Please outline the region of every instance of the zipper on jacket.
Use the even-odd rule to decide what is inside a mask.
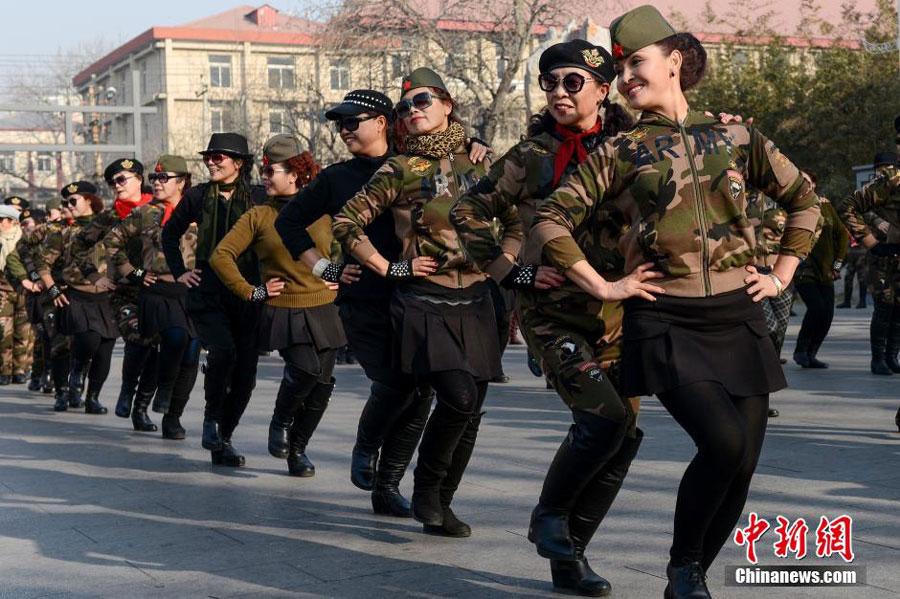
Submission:
[[[452,182],[454,190],[454,198],[458,199],[460,194],[458,184],[457,175],[454,164],[454,156],[452,152],[448,154],[448,156],[452,177]],[[463,277],[461,267],[456,267],[457,277],[457,289],[463,289]]]
[[[708,296],[712,295],[708,263],[709,259],[708,238],[707,234],[708,228],[705,216],[705,211],[703,207],[703,197],[693,153],[693,149],[690,144],[687,132],[683,122],[679,122],[678,125],[685,144],[692,174],[693,186],[695,195],[694,204],[696,216],[698,220],[701,248],[701,275],[703,282],[705,295]]]

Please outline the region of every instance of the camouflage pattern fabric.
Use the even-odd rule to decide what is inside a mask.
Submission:
[[[157,274],[171,274],[161,246],[162,222],[165,212],[165,203],[155,200],[150,203],[137,207],[124,219],[112,226],[103,239],[103,243],[107,250],[110,263],[115,269],[119,277],[124,277],[131,273],[136,266]],[[192,267],[196,244],[196,227],[192,227],[182,239],[182,255],[188,268]],[[139,262],[132,262],[133,247],[139,247]]]
[[[681,124],[658,115],[645,112],[635,129],[608,139],[539,206],[528,244],[542,250],[551,264],[564,270],[585,259],[599,271],[605,263],[605,257],[579,248],[572,234],[583,224],[596,231],[595,221],[609,222],[608,210],[623,214],[628,228],[620,245],[625,251],[625,272],[632,272],[640,263],[649,262],[665,277],[654,281],[673,295],[702,298],[742,288],[746,265],[755,259],[755,235],[746,213],[748,183],[773,199],[787,211],[787,221],[778,254],[805,258],[820,217],[818,198],[796,168],[771,142],[753,128],[741,123],[722,124],[693,110]]]
[[[885,303],[900,306],[900,257],[879,257],[870,255],[868,264],[869,284],[875,302]]]
[[[780,248],[780,242],[785,230],[787,221],[787,212],[773,200],[754,188],[748,188],[747,199],[747,215],[755,232],[756,244],[755,263],[760,266],[767,267],[773,266]]]
[[[857,242],[861,242],[867,235],[872,234],[878,237],[878,232],[870,227],[875,216],[887,221],[896,231],[900,231],[900,169],[889,166],[879,168],[875,179],[842,200],[835,207],[840,218],[852,236]]]
[[[861,284],[868,283],[868,268],[867,251],[861,246],[856,246],[850,248],[844,262],[844,277],[846,286],[848,281],[852,282],[854,278]]]
[[[32,365],[35,340],[34,330],[29,320],[27,308],[27,299],[24,291],[15,292],[15,300],[12,328],[12,374],[19,375],[24,375],[31,369]]]
[[[849,239],[846,230],[841,222],[835,209],[831,203],[823,199],[820,204],[823,224],[821,234],[809,254],[803,261],[797,271],[795,279],[798,283],[811,282],[821,285],[833,285],[834,279],[832,274],[836,263],[842,264],[849,248]]]
[[[474,165],[469,159],[464,145],[460,144],[453,154],[439,158],[411,155],[398,155],[387,160],[360,192],[350,199],[333,220],[334,238],[362,264],[376,251],[363,229],[385,210],[392,209],[398,236],[402,242],[401,260],[409,260],[421,256],[429,256],[437,261],[438,269],[428,280],[446,287],[461,288],[486,279],[485,275],[470,261],[461,248],[457,235],[449,220],[449,213],[456,200],[485,175],[487,166],[483,164]],[[517,255],[522,237],[521,226],[513,211],[498,215],[504,227],[504,246]]]
[[[52,274],[51,269],[55,266],[59,268],[65,284],[91,292],[97,292],[93,283],[106,273],[106,264],[105,249],[100,242],[86,248],[76,245],[76,237],[82,228],[90,223],[93,217],[79,217],[70,225],[63,228],[48,229],[45,238],[35,253],[36,270],[41,275]]]

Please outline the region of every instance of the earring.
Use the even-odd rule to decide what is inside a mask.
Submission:
[[[670,77],[671,78],[675,76],[675,75],[674,71],[670,71],[669,75]]]

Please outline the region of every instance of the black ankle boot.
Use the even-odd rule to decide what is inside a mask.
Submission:
[[[213,465],[220,465],[228,467],[244,467],[246,458],[235,450],[231,442],[231,438],[222,438],[222,445],[221,449],[211,451],[211,460]]]
[[[99,390],[93,390],[89,389],[86,395],[84,405],[85,413],[89,414],[102,415],[108,412],[107,408],[102,405],[99,401]]]
[[[607,462],[619,452],[628,426],[628,422],[618,423],[594,414],[578,410],[572,410],[575,422],[570,428],[569,433],[559,448],[546,476],[539,503],[533,510],[527,538],[535,544],[538,554],[545,558],[564,561],[573,561],[577,559],[577,549],[570,534],[570,517],[581,493]]]
[[[817,369],[828,369],[830,365],[817,359],[817,355],[820,347],[820,343],[812,343],[809,348],[808,359],[808,368]]]
[[[885,363],[892,372],[896,374],[900,374],[900,361],[898,361],[898,353],[900,353],[900,309],[895,308],[892,314],[891,321],[888,332],[886,344]]]
[[[42,393],[49,394],[54,392],[54,387],[53,380],[49,373],[45,370],[41,377],[40,383],[41,385],[40,390]]]
[[[67,411],[69,403],[68,400],[68,388],[64,386],[58,386],[55,391],[55,401],[53,410],[57,412]]]
[[[889,376],[893,374],[893,370],[887,365],[886,356],[889,332],[893,308],[892,304],[879,301],[874,303],[874,309],[872,319],[870,326],[870,341],[872,358],[871,363],[871,372],[876,375],[883,376]]]
[[[287,460],[289,475],[303,477],[311,477],[315,475],[315,467],[306,455],[305,451],[312,436],[319,424],[327,407],[334,385],[333,377],[329,383],[315,382],[311,389],[304,398],[302,407],[295,416],[289,433],[290,441],[290,450]]]
[[[573,593],[581,596],[596,597],[609,596],[613,590],[610,582],[598,575],[591,568],[586,558],[582,557],[574,561],[567,561],[551,560],[550,564],[553,586],[557,592]]]
[[[268,437],[268,452],[274,457],[281,459],[287,458],[290,452],[289,434],[290,426],[290,422],[279,422],[274,418],[270,421]]]
[[[447,475],[453,459],[453,454],[469,424],[472,414],[460,411],[439,400],[425,427],[420,446],[418,463],[414,472],[414,490],[411,503],[411,510],[414,518],[425,525],[439,527],[443,525],[444,507],[441,500],[441,485]]]
[[[185,439],[186,431],[180,423],[180,415],[168,413],[163,416],[162,421],[162,439],[181,440]]]
[[[389,515],[397,517],[412,517],[409,501],[403,497],[399,490],[399,484],[410,462],[421,437],[431,406],[433,394],[429,389],[417,390],[409,395],[407,404],[397,417],[383,442],[381,458],[378,464],[372,496],[373,511],[377,514]]]
[[[449,506],[444,506],[442,513],[442,524],[438,526],[423,524],[423,531],[427,534],[455,538],[465,538],[471,536],[471,527],[466,523],[460,520],[455,514]]]
[[[135,396],[131,417],[134,430],[141,432],[155,432],[158,430],[157,425],[152,422],[147,414],[147,410],[150,404],[154,392],[151,390],[138,390]]]
[[[84,387],[84,376],[86,373],[87,365],[79,362],[74,359],[72,361],[72,369],[69,376],[68,387],[68,403],[70,408],[81,408],[83,405],[82,394]]]
[[[203,420],[201,445],[205,449],[213,451],[221,451],[223,443],[220,432],[220,423],[213,419],[208,417]]]
[[[664,593],[665,599],[712,599],[706,584],[706,577],[702,565],[696,561],[686,561],[680,566],[674,566],[670,563],[666,569],[669,582]]]

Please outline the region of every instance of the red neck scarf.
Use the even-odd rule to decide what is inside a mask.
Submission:
[[[582,142],[585,137],[591,135],[598,134],[602,127],[602,120],[598,118],[598,120],[594,127],[586,131],[580,133],[576,133],[564,127],[557,123],[554,130],[564,138],[556,155],[554,166],[554,188],[558,185],[573,155],[577,155],[577,160],[579,164],[587,157],[588,152],[584,147]]]
[[[149,202],[152,200],[152,194],[142,193],[140,197],[137,201],[124,199],[116,199],[114,202],[114,207],[120,219],[123,219],[127,217],[135,207],[140,206]]]

